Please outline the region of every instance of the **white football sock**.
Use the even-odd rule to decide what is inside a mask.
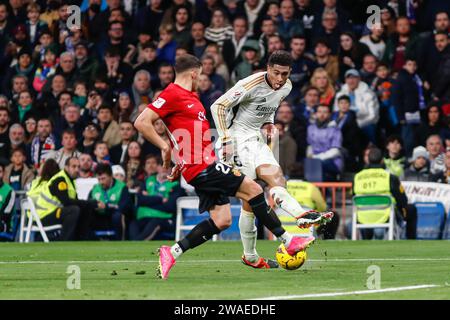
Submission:
[[[183,252],[180,246],[176,243],[171,247],[171,252],[172,256],[176,259],[180,257],[183,253]]]
[[[286,246],[284,247],[288,247],[290,244],[293,237],[290,233],[286,232],[284,233],[279,237],[277,238]]]
[[[284,187],[277,186],[270,189],[270,195],[275,202],[275,210],[274,210],[277,215],[279,215],[282,213],[280,211],[284,212],[289,215],[295,218],[299,217],[309,210],[305,210],[287,191]],[[275,199],[278,199],[282,201],[281,203],[277,205]]]
[[[257,230],[255,223],[255,217],[253,213],[245,210],[242,207],[239,219],[239,226],[242,244],[243,244],[245,258],[251,262],[255,262],[258,260],[259,256],[256,250]]]

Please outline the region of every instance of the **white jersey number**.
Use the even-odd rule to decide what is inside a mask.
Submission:
[[[219,162],[220,163],[217,163],[215,167],[217,171],[221,171],[224,174],[228,174],[230,171],[231,169],[232,168],[224,164]]]

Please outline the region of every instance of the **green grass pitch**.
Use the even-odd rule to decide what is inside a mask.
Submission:
[[[256,270],[245,266],[239,261],[242,249],[239,241],[220,241],[208,243],[186,253],[177,263],[167,280],[155,279],[157,261],[156,249],[163,242],[131,242],[33,243],[29,244],[7,243],[0,244],[0,299],[246,299],[272,297],[303,299],[450,299],[450,241],[318,241],[308,249],[308,259],[301,269],[288,271],[282,269]],[[80,269],[81,290],[68,290],[66,283],[69,276],[67,270],[69,265],[77,265]],[[371,264],[380,267],[380,291],[368,292],[367,281],[371,274],[366,272]],[[257,241],[260,255],[273,258],[278,243],[273,241]],[[414,288],[420,285],[435,285],[432,287]],[[313,296],[328,292],[328,296]],[[393,291],[383,291],[391,288],[398,288]],[[413,287],[410,291],[404,287]]]

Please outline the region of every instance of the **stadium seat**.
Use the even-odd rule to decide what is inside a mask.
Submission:
[[[43,227],[41,220],[37,213],[33,202],[30,197],[28,197],[21,200],[21,217],[19,235],[19,242],[30,242],[30,237],[32,232],[39,232],[44,242],[49,242],[46,232],[51,231],[62,229],[62,225],[59,224],[50,226]],[[24,240],[24,232],[26,235]]]
[[[176,224],[175,241],[179,241],[182,237],[182,232],[191,230],[201,221],[208,217],[207,215],[198,215],[199,198],[196,196],[189,196],[187,197],[181,197],[177,199],[177,211]],[[214,236],[212,241],[216,241],[216,236]]]
[[[16,212],[18,211],[14,211],[14,213],[12,217],[12,228],[11,233],[7,232],[0,232],[0,241],[14,241],[16,237],[18,232],[19,221],[19,217],[20,215]],[[17,208],[20,206],[19,205],[15,207]]]
[[[450,211],[449,211],[446,218],[446,221],[443,234],[443,239],[448,240],[450,240]]]
[[[94,234],[97,239],[102,239],[100,240],[107,239],[114,239],[116,235],[116,232],[113,230],[96,230],[95,229]]]
[[[393,240],[396,227],[394,205],[391,196],[385,195],[361,195],[353,197],[352,222],[352,240],[357,240],[359,229],[369,229],[384,228],[388,229],[388,240]]]
[[[177,199],[177,215],[175,236],[175,240],[178,241],[185,235],[184,231],[190,231],[199,223],[205,219],[209,219],[209,215],[206,213],[199,215],[198,210],[199,199],[195,196],[190,196],[188,197],[181,197]],[[219,239],[224,240],[236,240],[240,239],[240,236],[238,224],[238,219],[240,212],[240,204],[238,205],[231,205],[232,221],[232,225],[227,229],[222,232],[217,236],[216,234],[213,238],[213,242]]]
[[[442,239],[442,235],[444,230],[445,220],[445,209],[442,203],[438,202],[417,202],[413,205],[415,205],[417,209],[417,239],[426,240],[431,240]]]
[[[320,160],[319,159],[305,158],[304,161],[304,175],[306,180],[310,182],[322,182],[323,180],[322,164]]]
[[[161,232],[157,234],[153,240],[174,240],[175,238],[175,232]]]
[[[12,233],[4,232],[0,232],[0,240],[12,241],[14,239],[14,235]]]

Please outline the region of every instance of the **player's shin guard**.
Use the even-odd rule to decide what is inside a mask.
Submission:
[[[289,194],[285,188],[280,186],[270,188],[270,195],[274,201],[275,205],[275,211],[278,215],[282,212],[286,213],[293,217],[297,219],[307,211]]]
[[[256,249],[257,229],[255,223],[255,215],[251,212],[244,210],[242,207],[239,219],[239,226],[241,238],[243,245],[244,251],[244,255],[247,260],[251,262],[257,261],[259,257]]]
[[[217,228],[217,227],[212,219],[208,219],[203,221],[197,225],[187,234],[185,238],[179,241],[178,243],[183,253],[190,249],[194,248],[200,245],[209,240],[216,234],[220,233],[221,230]]]
[[[281,224],[280,220],[274,212],[269,208],[267,204],[263,192],[257,196],[253,198],[248,201],[253,210],[254,214],[263,224],[265,226],[277,237],[279,237],[285,233],[285,231]]]

